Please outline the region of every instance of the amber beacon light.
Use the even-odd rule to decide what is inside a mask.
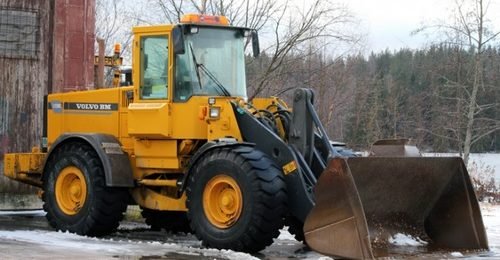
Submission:
[[[202,14],[185,14],[181,19],[181,23],[185,23],[206,24],[221,25],[228,26],[229,24],[229,20],[224,16],[200,15]]]

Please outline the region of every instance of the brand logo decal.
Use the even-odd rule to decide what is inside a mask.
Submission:
[[[118,104],[114,103],[81,103],[68,102],[64,103],[64,109],[67,110],[90,111],[117,111],[118,109]]]
[[[75,104],[78,110],[112,110],[111,108],[111,104],[77,104],[79,103]]]

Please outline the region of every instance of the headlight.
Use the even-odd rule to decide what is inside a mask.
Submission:
[[[220,107],[210,107],[209,112],[209,117],[212,119],[218,119],[220,116]]]

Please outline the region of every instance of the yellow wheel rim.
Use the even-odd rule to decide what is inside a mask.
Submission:
[[[230,227],[235,224],[241,215],[243,202],[242,198],[242,194],[238,184],[234,179],[226,175],[217,175],[210,180],[205,187],[203,194],[203,200],[204,212],[210,223],[219,228],[225,229]]]
[[[55,186],[56,201],[59,207],[65,214],[70,215],[74,215],[78,213],[83,206],[85,202],[87,194],[87,187],[86,183],[85,178],[81,170],[74,166],[68,166],[61,171],[57,178]]]

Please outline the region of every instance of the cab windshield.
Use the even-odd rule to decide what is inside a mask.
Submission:
[[[175,95],[174,100],[183,102],[193,96],[225,96],[242,97],[246,98],[245,64],[244,59],[244,32],[240,29],[215,28],[199,27],[191,27],[189,33],[186,34],[184,39],[185,45],[185,53],[176,56],[175,90]]]

